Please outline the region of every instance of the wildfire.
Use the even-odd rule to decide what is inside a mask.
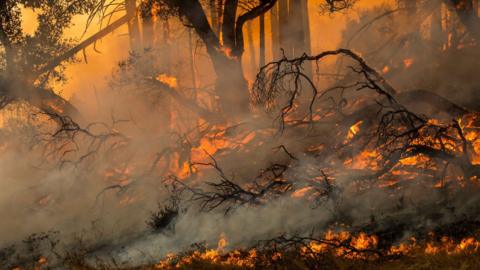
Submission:
[[[404,62],[404,67],[407,69],[411,67],[414,63],[414,59],[412,58],[406,58],[408,59],[404,59],[403,64]]]
[[[172,88],[178,88],[178,82],[176,77],[170,76],[166,74],[162,73],[156,77],[156,80],[165,84]]]
[[[236,59],[236,58],[233,54],[233,50],[230,48],[226,47],[222,47],[222,50],[225,56],[226,56],[230,59]]]
[[[220,236],[217,246],[217,250],[219,251],[223,251],[224,250],[228,243],[226,238],[224,234],[222,233]]]
[[[360,127],[363,123],[363,121],[360,121],[358,122],[352,126],[351,126],[347,135],[347,140],[350,140],[354,138],[360,131],[361,130]]]
[[[306,197],[304,196],[315,188],[312,187],[306,187],[295,191],[291,196],[293,198],[301,198]]]
[[[382,70],[382,73],[385,74],[389,73],[390,71],[390,67],[389,66],[385,66]]]
[[[410,166],[414,166],[427,161],[430,159],[424,156],[411,156],[413,157],[408,157],[404,158],[399,161],[401,165]]]
[[[373,169],[377,169],[378,167],[377,161],[380,156],[379,152],[376,150],[372,150],[366,149],[352,159],[346,161],[345,164],[348,167],[359,170],[368,168]]]
[[[300,248],[299,253],[303,258],[307,259],[328,254],[348,260],[367,260],[377,258],[374,252],[370,252],[378,249],[379,240],[377,236],[364,233],[360,233],[356,235],[344,231],[340,232],[328,231],[324,236],[322,240],[313,240],[307,243]],[[244,252],[236,250],[223,254],[224,237],[222,234],[217,250],[211,249],[201,252],[196,250],[186,257],[180,257],[170,254],[162,261],[155,266],[155,269],[164,269],[187,268],[197,262],[203,261],[213,265],[233,266],[240,267],[247,269],[254,269],[258,264],[259,260],[264,260],[274,262],[290,255],[278,251],[271,253],[262,253],[255,249]],[[461,254],[467,253],[472,254],[479,252],[480,242],[472,237],[466,238],[456,242],[444,236],[439,242],[430,242],[420,245],[414,237],[408,241],[392,247],[386,251],[386,255],[393,256],[406,256],[414,254],[428,256],[444,253],[448,255]]]

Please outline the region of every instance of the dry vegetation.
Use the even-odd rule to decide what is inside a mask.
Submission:
[[[0,228],[0,263],[17,270],[72,269],[480,269],[480,207],[480,108],[476,91],[478,63],[469,59],[479,54],[480,26],[478,0],[398,1],[391,5],[367,10],[348,21],[342,43],[348,48],[311,53],[308,1],[234,1],[160,0],[142,1],[91,1],[57,2],[7,1],[0,3],[0,38],[5,75],[0,79],[2,118],[0,129],[0,178],[5,178],[15,201],[0,196],[0,214],[6,217]],[[97,91],[86,107],[97,107],[92,113],[77,107],[54,91],[58,82],[65,82],[63,68],[79,52],[84,50],[126,23],[128,27],[131,54],[113,70],[108,89]],[[76,46],[62,36],[76,15],[86,15],[89,26],[98,17],[103,29]],[[21,21],[22,7],[38,12],[39,28],[33,35],[22,33]],[[316,7],[323,13],[347,12],[357,1],[324,0]],[[273,57],[268,63],[265,56],[265,19],[269,14]],[[260,66],[256,67],[251,22],[258,20]],[[250,62],[256,78],[248,83],[242,62],[248,45],[252,56]],[[208,60],[196,64],[195,52]],[[161,27],[163,36],[153,34]],[[181,33],[173,43],[173,33]]]

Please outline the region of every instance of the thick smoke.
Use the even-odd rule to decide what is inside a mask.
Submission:
[[[314,231],[320,233],[330,230],[356,230],[370,225],[372,232],[389,231],[394,223],[402,227],[403,235],[395,240],[400,241],[421,232],[426,233],[463,216],[476,216],[478,197],[453,186],[446,195],[445,189],[432,189],[428,179],[409,180],[399,189],[386,189],[378,186],[377,179],[365,179],[363,170],[343,171],[344,155],[354,156],[361,149],[351,149],[346,153],[335,152],[332,146],[328,156],[312,154],[311,148],[342,144],[347,134],[336,133],[337,129],[348,129],[355,123],[336,121],[313,128],[306,125],[291,129],[281,130],[278,125],[278,109],[263,114],[264,108],[256,108],[257,117],[243,119],[231,128],[226,124],[211,125],[198,117],[198,109],[183,105],[169,91],[173,88],[208,109],[216,107],[212,70],[207,59],[202,58],[196,63],[198,71],[198,97],[190,88],[187,47],[183,47],[188,37],[185,32],[171,48],[179,53],[178,63],[165,68],[163,64],[172,61],[171,56],[151,50],[132,55],[117,66],[109,80],[109,86],[97,91],[88,98],[77,97],[78,105],[85,114],[79,119],[73,119],[81,128],[73,131],[60,129],[71,120],[41,113],[23,104],[15,104],[5,109],[1,131],[0,181],[0,263],[11,265],[43,255],[54,261],[72,251],[80,253],[90,263],[102,262],[125,265],[139,265],[157,262],[169,253],[187,250],[194,243],[205,243],[214,249],[221,234],[227,239],[229,249],[253,247],[260,241],[284,235],[305,235]],[[462,65],[446,59],[438,73],[429,65],[438,55],[425,54],[428,48],[419,49],[417,45],[427,36],[420,35],[408,40],[394,38],[382,48],[377,48],[381,40],[401,36],[406,24],[396,13],[373,24],[373,29],[360,33],[355,42],[347,42],[353,34],[346,30],[344,43],[361,53],[372,66],[383,73],[397,89],[425,88],[447,94],[453,81],[457,88],[473,89],[470,76],[465,80],[444,76],[448,71]],[[211,163],[213,156],[225,175],[240,185],[252,185],[264,169],[279,163],[287,168],[283,177],[292,184],[290,190],[280,195],[271,195],[257,205],[247,204],[236,206],[226,214],[224,205],[207,212],[192,197],[197,189],[208,190],[221,179],[219,172],[208,166],[190,166],[194,162]],[[155,232],[146,225],[151,213],[169,202],[172,195],[167,178],[170,174],[177,176],[191,188],[180,193],[179,213],[172,223],[174,229]],[[360,13],[360,20],[349,22],[347,29],[357,29],[363,22],[388,11],[382,8]],[[320,64],[321,71],[348,71],[349,60],[336,59],[336,64]],[[351,102],[373,103],[377,96],[351,91]],[[305,90],[295,116],[308,114],[308,102],[312,94]],[[438,116],[438,112],[410,103],[410,107],[421,113]],[[469,105],[471,94],[453,95],[460,105]],[[333,80],[320,77],[321,89],[329,89]],[[330,100],[326,96],[314,109],[323,110]],[[154,84],[160,74],[170,90]],[[52,238],[36,240],[35,235],[48,235]],[[200,138],[210,135],[208,145]],[[36,249],[26,256],[33,242]],[[335,93],[331,95],[332,99],[344,98]],[[432,43],[441,37],[431,36]],[[330,193],[319,196],[325,189]],[[398,44],[408,44],[399,49]]]

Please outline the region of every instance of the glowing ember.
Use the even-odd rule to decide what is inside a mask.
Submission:
[[[385,66],[382,70],[382,73],[385,74],[389,73],[390,71],[390,67],[389,66]]]
[[[408,69],[409,68],[414,64],[414,59],[410,58],[406,58],[408,59],[404,59],[403,64],[404,62],[404,67]]]
[[[295,191],[291,196],[293,198],[301,198],[306,197],[304,196],[315,188],[312,187],[306,187]]]

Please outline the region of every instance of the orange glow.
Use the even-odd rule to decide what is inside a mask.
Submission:
[[[374,170],[378,168],[377,160],[380,156],[377,150],[367,150],[369,149],[362,151],[359,155],[355,156],[350,162],[350,164],[344,164],[346,165],[350,165],[349,167],[353,169],[364,169],[368,168]]]
[[[404,62],[404,67],[407,69],[411,67],[414,63],[414,59],[410,58],[406,58],[408,59],[404,59],[403,64]]]
[[[399,164],[410,166],[418,165],[419,163],[428,161],[430,159],[424,156],[413,156],[411,157],[404,158],[399,161],[401,163]]]
[[[217,249],[218,251],[222,251],[224,250],[228,243],[226,238],[224,234],[222,233],[220,237],[217,245]]]
[[[170,76],[166,74],[161,74],[156,77],[156,80],[165,84],[174,89],[178,88],[178,82],[176,77]]]
[[[320,241],[310,241],[300,248],[300,254],[306,258],[315,258],[316,256],[329,253],[342,258],[352,260],[362,260],[375,258],[375,254],[361,251],[375,250],[378,246],[378,237],[364,233],[359,233],[357,236],[345,231],[339,232],[328,231]],[[164,260],[155,265],[154,269],[164,269],[187,268],[195,261],[203,261],[220,265],[253,268],[257,260],[264,259],[263,254],[259,255],[256,249],[251,249],[246,254],[236,250],[223,254],[223,249],[217,248],[217,250],[211,249],[202,252],[196,251],[184,257],[179,257],[173,254],[168,254]],[[420,245],[415,238],[411,238],[407,241],[396,246],[392,246],[387,253],[390,255],[399,256],[412,254],[429,256],[439,254],[473,254],[479,250],[480,242],[472,237],[466,238],[456,243],[451,239],[444,237],[438,242],[428,242]],[[269,259],[275,261],[280,259],[285,255],[280,252],[274,252]]]
[[[293,198],[301,198],[305,197],[306,194],[313,190],[313,187],[306,187],[295,191],[291,196]]]
[[[360,127],[363,123],[363,121],[360,121],[358,122],[352,126],[350,128],[346,139],[349,140],[353,139],[360,131]]]
[[[385,74],[389,73],[390,71],[390,67],[389,66],[385,66],[382,70],[382,73]]]

